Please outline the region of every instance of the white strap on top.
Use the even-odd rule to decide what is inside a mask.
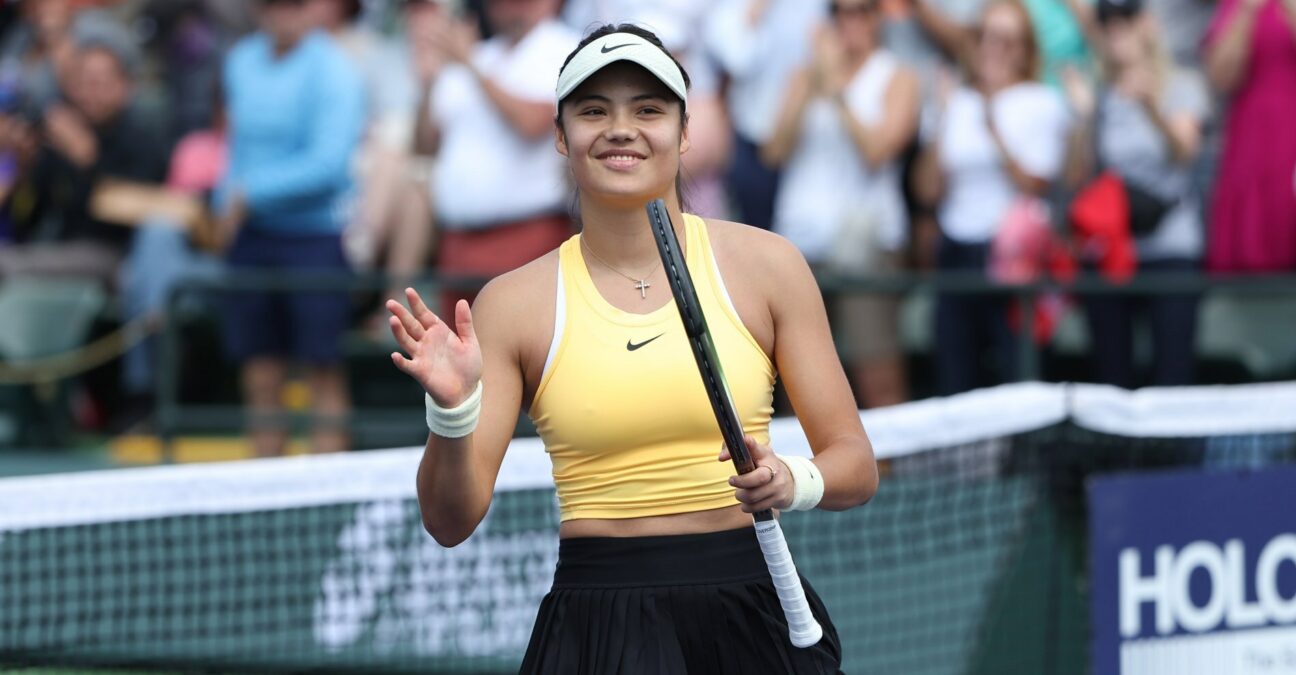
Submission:
[[[716,278],[720,293],[728,307],[733,312],[734,316],[738,316],[737,310],[733,303],[722,276],[719,269],[718,262],[715,257],[714,246],[711,250],[711,263],[715,272],[715,278]]]
[[[561,343],[565,327],[566,302],[565,289],[561,259],[559,258],[557,275],[554,330],[551,343],[541,375],[541,381],[548,374]]]

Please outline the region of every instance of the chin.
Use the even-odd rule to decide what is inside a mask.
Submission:
[[[589,191],[595,200],[616,207],[642,207],[654,199],[665,196],[666,190],[622,189],[599,189]]]

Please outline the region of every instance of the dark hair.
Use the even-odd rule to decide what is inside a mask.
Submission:
[[[632,23],[621,23],[619,24],[603,24],[590,31],[567,56],[559,70],[559,75],[583,48],[595,41],[608,35],[619,33],[628,33],[642,38],[665,53],[680,71],[687,92],[691,85],[691,81],[687,72],[682,65],[664,45],[658,36],[646,28]],[[682,178],[677,174],[676,181],[676,188],[682,210],[686,204]],[[563,127],[562,106],[563,100],[557,101],[557,110],[555,118],[555,124],[561,131]],[[676,98],[680,103],[681,128],[687,126],[687,114],[682,100]]]

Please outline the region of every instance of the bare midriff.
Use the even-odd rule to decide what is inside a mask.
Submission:
[[[752,525],[752,516],[742,511],[739,505],[724,508],[678,514],[625,519],[576,519],[563,522],[560,527],[560,538],[585,537],[632,537],[706,533],[735,529]]]

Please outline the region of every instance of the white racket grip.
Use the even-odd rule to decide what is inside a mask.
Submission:
[[[801,583],[779,522],[775,520],[754,523],[757,537],[788,623],[791,643],[798,648],[806,648],[818,643],[822,637],[823,631],[811,612]]]

